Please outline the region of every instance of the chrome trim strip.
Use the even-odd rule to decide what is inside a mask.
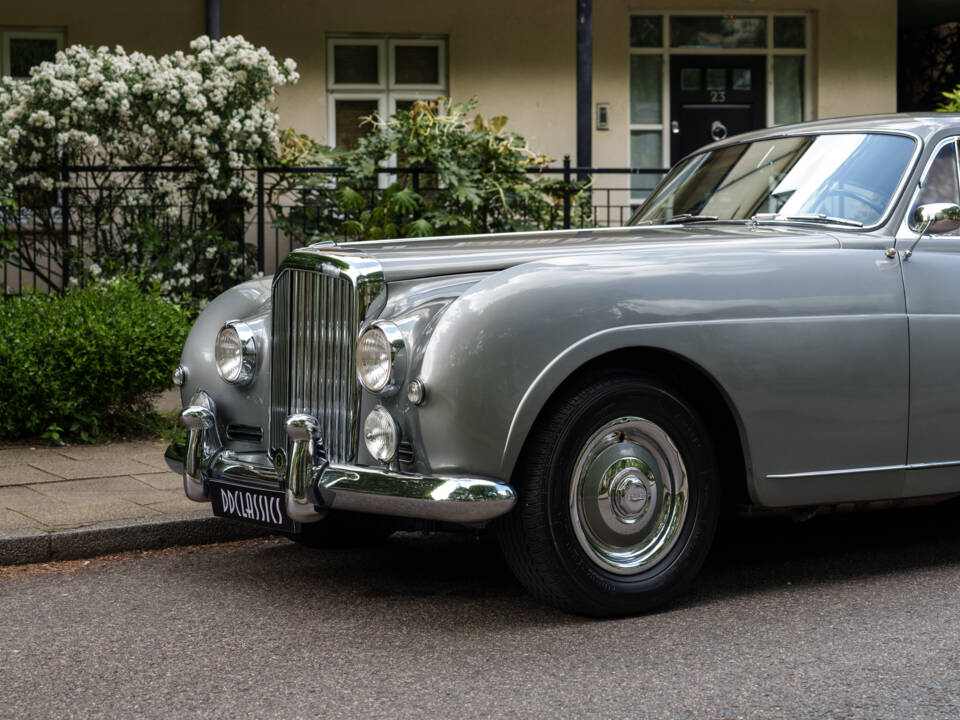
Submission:
[[[856,474],[902,470],[911,470],[953,467],[960,467],[960,460],[944,461],[928,463],[915,463],[903,465],[894,465],[858,468],[781,474],[767,474],[766,479],[783,479],[806,478],[841,475]]]
[[[334,509],[460,523],[482,523],[504,514],[513,508],[516,502],[516,493],[510,485],[489,479],[457,476],[441,476],[435,477],[393,472],[376,468],[330,466],[316,473],[317,491],[326,505]]]

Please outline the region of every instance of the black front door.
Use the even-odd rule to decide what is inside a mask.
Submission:
[[[675,163],[689,153],[706,144],[740,133],[764,127],[766,123],[766,56],[675,55],[670,57],[671,69],[671,116],[673,123],[671,150],[671,162]]]

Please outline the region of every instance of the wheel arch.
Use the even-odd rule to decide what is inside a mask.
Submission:
[[[630,346],[608,350],[583,361],[571,368],[559,358],[537,378],[521,400],[513,419],[503,457],[504,477],[511,477],[532,431],[554,403],[587,377],[613,370],[643,373],[657,377],[674,387],[683,388],[682,399],[692,405],[705,424],[715,447],[722,485],[721,500],[728,505],[747,504],[751,502],[749,487],[750,459],[745,427],[733,401],[711,374],[699,364],[676,352],[653,346]]]

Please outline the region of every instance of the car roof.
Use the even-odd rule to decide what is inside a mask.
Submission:
[[[934,112],[905,113],[878,115],[869,115],[832,118],[794,124],[776,126],[737,135],[706,146],[697,151],[717,148],[733,144],[773,137],[826,132],[881,131],[905,132],[917,136],[924,141],[942,131],[952,128],[960,133],[960,113]]]

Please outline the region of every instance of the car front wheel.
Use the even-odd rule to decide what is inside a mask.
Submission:
[[[498,536],[509,564],[521,582],[539,599],[568,611],[593,616],[615,616],[642,612],[669,601],[687,586],[703,564],[714,535],[718,508],[716,464],[710,438],[696,412],[668,382],[655,378],[610,372],[582,381],[548,407],[528,442],[514,478],[519,497],[518,507],[498,523]]]

